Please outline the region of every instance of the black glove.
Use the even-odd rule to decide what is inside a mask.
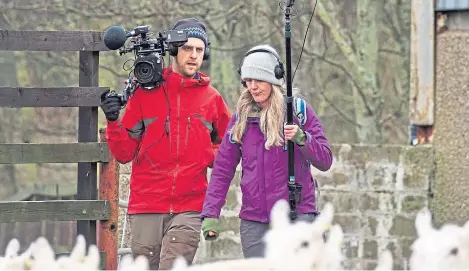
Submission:
[[[103,111],[105,115],[107,120],[112,121],[114,121],[118,119],[120,110],[121,110],[121,106],[122,106],[120,97],[116,94],[113,93],[109,94],[109,90],[108,90],[101,94],[101,108]]]

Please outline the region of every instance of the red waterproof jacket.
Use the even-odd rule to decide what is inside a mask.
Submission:
[[[165,83],[160,88],[152,90],[137,89],[126,105],[126,109],[121,121],[107,121],[107,139],[110,150],[116,159],[121,163],[127,163],[132,161],[132,171],[130,179],[130,194],[128,210],[128,214],[145,213],[177,213],[187,211],[201,211],[207,186],[207,168],[212,166],[219,145],[224,134],[231,115],[227,106],[219,92],[210,85],[210,78],[202,73],[198,73],[197,79],[185,78],[168,68],[164,70]]]

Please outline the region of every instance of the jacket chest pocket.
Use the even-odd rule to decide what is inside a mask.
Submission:
[[[170,123],[164,118],[155,118],[150,122],[145,123],[145,129],[142,140],[141,145],[137,157],[138,161],[147,160],[158,169],[163,170],[168,169],[171,165],[171,141],[168,135],[169,135]]]
[[[259,132],[257,127],[251,125],[247,127],[247,132],[246,130],[245,135],[242,139],[241,151],[242,155],[242,165],[244,169],[248,171],[255,172],[258,165],[264,161],[264,154],[263,150],[264,146],[263,135]]]
[[[186,158],[190,161],[208,164],[213,160],[214,156],[211,139],[211,135],[214,130],[214,126],[212,122],[200,114],[194,113],[186,116],[183,121],[183,131],[181,131],[181,138],[183,145]]]

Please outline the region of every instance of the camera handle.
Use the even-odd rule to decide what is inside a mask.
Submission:
[[[129,78],[125,80],[125,84],[122,93],[118,93],[114,90],[111,90],[107,95],[107,97],[116,97],[116,96],[120,98],[121,106],[124,108],[130,98],[134,93],[138,86],[138,83],[136,79],[131,77],[127,77]]]

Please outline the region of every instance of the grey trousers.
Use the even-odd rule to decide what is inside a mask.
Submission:
[[[263,241],[263,237],[269,228],[269,224],[241,219],[240,226],[240,233],[242,249],[244,258],[251,258],[264,257],[265,245]],[[315,213],[308,214],[304,214],[298,215],[297,221],[304,221],[313,222],[318,214]]]
[[[144,255],[149,260],[150,270],[170,270],[176,257],[181,255],[185,257],[186,261],[191,264],[193,260],[197,250],[200,238],[201,222],[199,212],[185,212],[172,215],[168,214],[138,214],[130,216],[131,228],[131,248],[133,256]]]

